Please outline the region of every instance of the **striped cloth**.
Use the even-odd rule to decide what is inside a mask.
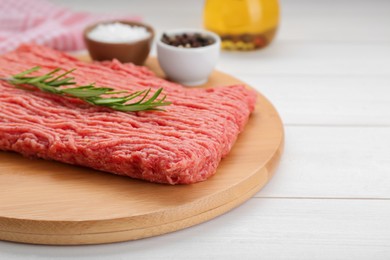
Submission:
[[[83,49],[84,45],[82,34],[85,27],[98,21],[119,19],[124,20],[139,20],[139,17],[124,15],[102,14],[93,14],[85,12],[75,12],[59,6],[45,0],[0,0],[0,54],[10,51],[18,47],[22,43],[34,43],[43,45],[63,51],[73,51]]]

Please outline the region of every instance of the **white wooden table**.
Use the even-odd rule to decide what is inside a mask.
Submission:
[[[243,53],[223,53],[219,65],[219,69],[246,81],[270,99],[279,111],[284,122],[286,134],[285,152],[280,166],[271,182],[253,198],[241,206],[213,220],[187,229],[162,236],[135,241],[105,245],[64,247],[27,245],[4,242],[0,242],[0,259],[195,259],[390,259],[390,1],[344,0],[333,1],[323,0],[282,0],[282,22],[277,39],[272,45],[262,51]],[[160,32],[166,29],[178,27],[201,27],[201,17],[203,1],[191,0],[148,1],[102,0],[96,1],[54,0],[74,9],[98,12],[113,12],[139,14]]]

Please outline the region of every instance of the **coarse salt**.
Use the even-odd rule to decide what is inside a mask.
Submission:
[[[110,43],[129,43],[134,42],[148,38],[150,36],[150,32],[144,27],[140,26],[133,26],[125,24],[118,22],[113,23],[101,24],[92,29],[88,34],[88,38],[96,41]]]

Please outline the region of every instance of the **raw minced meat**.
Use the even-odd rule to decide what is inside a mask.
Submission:
[[[65,163],[90,167],[99,170],[152,182],[174,184],[189,184],[205,180],[214,174],[221,159],[228,154],[238,135],[243,129],[255,105],[256,93],[242,85],[238,85],[208,89],[189,89],[157,77],[149,69],[131,64],[123,64],[115,60],[96,63],[83,62],[67,54],[37,45],[23,45],[16,50],[0,57],[0,77],[6,77],[36,66],[43,67],[37,74],[42,74],[58,67],[65,69],[78,68],[72,74],[79,85],[94,82],[99,86],[107,86],[120,90],[136,91],[151,87],[153,92],[161,87],[172,105],[165,107],[166,111],[150,112],[125,113],[91,105],[79,100],[36,91],[28,91],[16,88],[6,82],[0,82],[0,150],[17,152],[27,156],[59,161]]]

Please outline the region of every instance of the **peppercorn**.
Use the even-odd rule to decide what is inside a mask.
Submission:
[[[210,45],[214,43],[214,39],[205,35],[198,33],[192,33],[194,34],[188,33],[179,34],[168,36],[165,32],[162,36],[161,41],[169,45],[182,48],[195,48],[202,47]]]

